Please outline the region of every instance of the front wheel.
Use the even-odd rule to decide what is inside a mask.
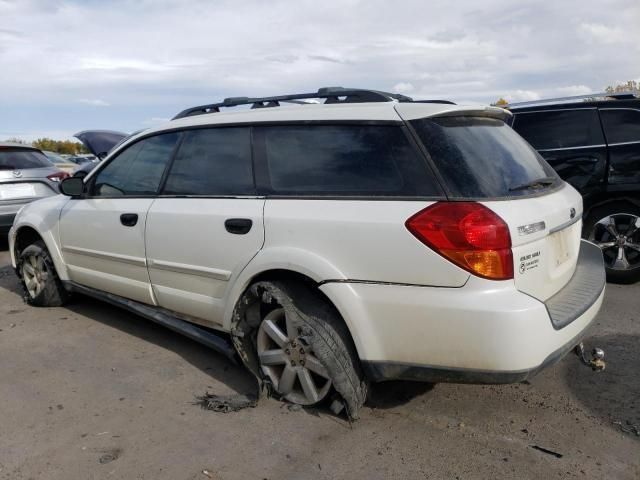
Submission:
[[[585,234],[586,238],[600,247],[603,253],[604,262],[608,281],[615,283],[633,283],[640,280],[640,208],[626,202],[614,202],[597,208],[592,211],[585,223]]]
[[[63,305],[68,298],[68,294],[57,276],[53,262],[43,241],[37,241],[28,246],[20,253],[18,265],[18,270],[24,290],[24,298],[27,303],[34,306],[47,307],[55,307]]]

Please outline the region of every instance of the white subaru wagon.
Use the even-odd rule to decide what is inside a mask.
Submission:
[[[303,406],[339,398],[353,418],[366,399],[368,383],[396,379],[436,382],[501,383],[523,381],[553,363],[579,343],[600,309],[606,284],[600,248],[581,240],[582,197],[562,181],[528,143],[503,122],[511,114],[496,107],[459,106],[447,101],[416,101],[398,94],[335,87],[312,93],[263,98],[240,97],[185,110],[165,125],[136,134],[115,148],[86,178],[70,178],[61,183],[63,194],[26,205],[18,214],[10,234],[11,261],[24,286],[26,302],[35,306],[60,306],[75,292],[101,298],[171,328],[241,360],[272,394]]]

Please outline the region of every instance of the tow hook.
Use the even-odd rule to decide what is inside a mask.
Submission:
[[[601,348],[594,348],[591,353],[591,360],[587,359],[585,351],[584,345],[581,341],[574,349],[574,353],[578,356],[580,362],[589,367],[594,371],[598,372],[604,370],[606,366],[606,363],[604,359],[605,353]]]

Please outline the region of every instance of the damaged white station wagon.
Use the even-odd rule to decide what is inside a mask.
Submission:
[[[187,335],[243,362],[272,394],[308,406],[339,397],[353,418],[366,399],[368,382],[402,379],[442,382],[505,383],[525,380],[578,345],[602,304],[605,282],[601,250],[581,238],[582,200],[504,120],[511,114],[500,108],[460,106],[444,101],[417,101],[391,93],[335,87],[312,93],[263,98],[235,98],[186,110],[164,125],[138,134],[121,143],[89,176],[62,181],[63,194],[27,205],[18,214],[9,236],[12,262],[23,283],[27,302],[36,306],[61,306],[72,292],[90,295],[123,307]],[[250,105],[227,113],[222,108]]]

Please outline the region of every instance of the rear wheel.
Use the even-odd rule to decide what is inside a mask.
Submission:
[[[332,384],[329,373],[317,357],[311,346],[302,337],[297,326],[293,325],[291,321],[288,322],[284,308],[277,308],[266,315],[259,328],[257,339],[257,351],[263,373],[267,375],[278,392],[288,401],[303,405],[312,405],[323,400],[329,392]]]
[[[41,240],[39,240],[28,246],[20,253],[18,265],[18,269],[24,290],[24,297],[27,303],[34,306],[49,307],[54,307],[63,305],[68,298],[68,293],[64,288],[57,275],[53,262],[45,245]]]
[[[341,396],[350,418],[356,418],[367,397],[367,387],[356,350],[346,325],[333,305],[312,288],[302,284],[274,281],[255,284],[252,288],[260,297],[260,319],[255,338],[255,347],[260,371],[263,376],[268,379],[276,393],[292,403],[308,406],[318,404],[329,398],[334,390]]]
[[[616,283],[632,283],[640,280],[640,208],[626,202],[615,202],[598,207],[591,212],[585,224],[585,237],[600,247],[602,251],[607,275],[607,280]]]

